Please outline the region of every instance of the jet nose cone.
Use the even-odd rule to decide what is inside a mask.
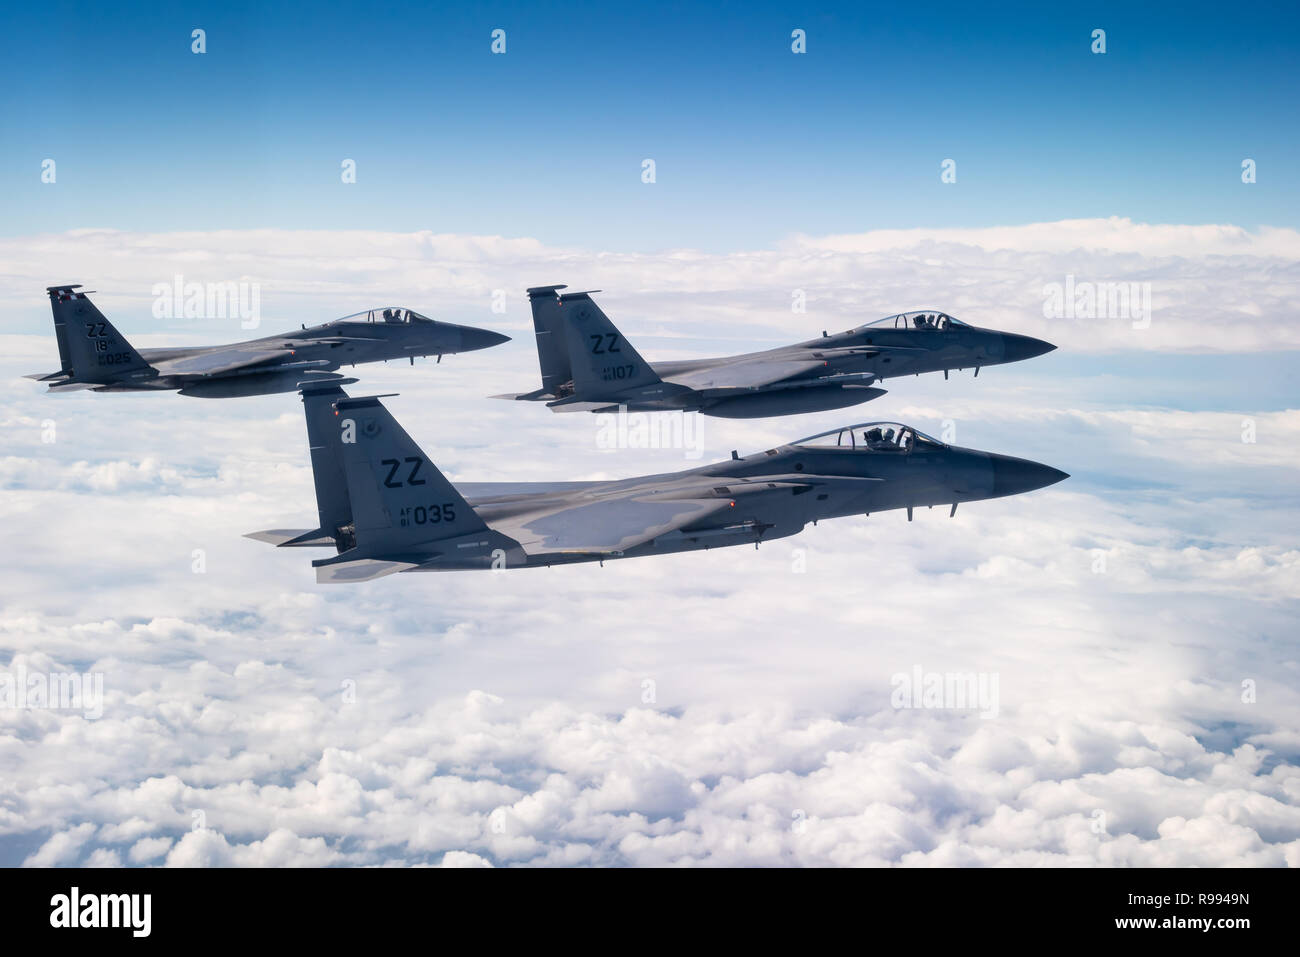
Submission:
[[[1054,345],[1043,340],[1017,334],[1002,333],[1003,361],[1008,362],[1020,361],[1042,355],[1055,349]]]
[[[461,327],[461,346],[459,351],[465,352],[483,349],[498,345],[505,342],[510,341],[510,337],[490,330],[473,327]]]
[[[992,454],[991,459],[993,473],[992,490],[992,497],[1001,497],[1036,490],[1069,478],[1068,474],[1049,466],[1027,460]]]

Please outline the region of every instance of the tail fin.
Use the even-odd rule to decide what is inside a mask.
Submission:
[[[341,458],[332,445],[337,428],[335,403],[348,397],[340,386],[357,382],[353,377],[339,380],[300,386],[305,415],[319,520],[319,532],[331,536],[340,551],[356,546],[346,477]]]
[[[587,292],[561,294],[559,298],[563,312],[576,397],[595,398],[633,388],[655,384],[662,381],[630,343],[625,340],[613,324]]]
[[[50,300],[63,369],[71,373],[70,378],[77,381],[106,384],[126,378],[150,377],[157,374],[140,355],[89,300],[86,293],[77,292],[79,285],[46,287]]]
[[[418,567],[436,559],[444,567],[485,567],[498,549],[519,551],[518,543],[492,531],[380,402],[380,396],[349,398],[339,386],[354,379],[302,385],[320,527],[314,530],[278,529],[249,533],[246,537],[280,546],[336,545],[337,556],[313,562],[319,583],[358,582]]]
[[[72,354],[69,346],[67,326],[61,318],[59,309],[55,297],[60,294],[77,295],[73,290],[81,287],[78,285],[64,287],[55,287],[47,288],[47,292],[51,298],[56,338],[60,356],[60,369],[65,373],[70,373],[73,367]]]
[[[567,287],[562,285],[535,287],[526,289],[531,304],[542,383],[542,393],[558,397],[568,394],[567,387],[573,377],[570,365],[568,345],[563,321],[561,301],[556,291]]]
[[[487,526],[379,400],[379,397],[342,398],[334,402],[334,424],[325,428],[335,462],[342,462],[359,557],[394,557],[426,551],[419,545],[487,530]]]
[[[324,546],[333,545],[339,553],[356,547],[350,499],[341,457],[335,447],[336,415],[335,402],[348,397],[340,386],[357,382],[356,378],[340,378],[322,382],[301,382],[299,387],[304,407],[319,523],[316,529],[274,529],[248,533],[246,537],[281,547]]]

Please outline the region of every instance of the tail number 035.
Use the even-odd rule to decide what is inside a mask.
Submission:
[[[399,524],[404,527],[413,526],[434,525],[455,523],[455,512],[454,503],[445,503],[426,506],[405,507],[399,511]]]

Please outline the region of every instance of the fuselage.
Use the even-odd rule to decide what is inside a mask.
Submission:
[[[388,324],[339,320],[282,334],[214,346],[140,349],[141,356],[177,387],[199,376],[183,372],[182,360],[224,353],[233,349],[252,353],[281,350],[285,358],[265,365],[263,372],[274,373],[276,365],[310,366],[325,371],[334,371],[346,365],[462,352],[467,328],[447,323],[431,323],[427,326],[411,324]]]
[[[375,309],[319,325],[239,342],[210,346],[134,349],[83,296],[72,297],[57,288],[54,303],[57,333],[65,366],[60,372],[30,376],[48,382],[54,392],[82,388],[108,392],[179,390],[181,394],[204,397],[225,397],[294,391],[302,381],[338,378],[333,372],[345,365],[456,353],[484,348],[506,341],[508,337],[484,329],[434,321],[402,307]]]
[[[583,396],[590,401],[622,404],[630,411],[678,410],[741,418],[843,408],[873,399],[885,391],[872,386],[891,378],[968,369],[1013,362],[1043,354],[1054,346],[1030,337],[967,325],[938,312],[910,313],[784,347],[732,356],[649,363],[662,382],[634,390],[610,389],[605,395]],[[801,361],[813,361],[817,364],[775,382],[755,387],[729,385],[729,371]],[[712,388],[699,388],[697,384],[707,373]]]
[[[715,515],[696,527],[688,526],[622,552],[601,554],[556,554],[513,556],[507,567],[534,567],[648,556],[737,545],[753,545],[799,533],[811,522],[891,510],[944,506],[1011,495],[1039,488],[1067,477],[1060,471],[1028,460],[946,445],[902,425],[882,424],[840,429],[854,445],[793,444],[739,458],[682,471],[605,482],[487,485],[468,483],[456,487],[488,526],[560,506],[571,507],[607,499],[647,501],[711,495],[730,503],[721,522]],[[492,567],[490,556],[454,557],[444,554],[412,571],[441,571]],[[898,431],[891,447],[882,441],[865,448],[863,438],[871,429],[891,426]]]

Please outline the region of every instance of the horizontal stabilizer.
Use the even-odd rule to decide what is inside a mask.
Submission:
[[[325,379],[319,377],[298,382],[298,391],[305,395],[323,394],[327,393],[332,394],[343,386],[357,383],[359,379],[351,377],[341,377]]]
[[[549,408],[556,412],[588,412],[599,413],[606,412],[613,413],[618,411],[619,405],[604,401],[586,401],[567,399],[547,403]]]
[[[22,377],[40,381],[49,381],[68,378],[72,376],[72,370],[65,369],[51,373],[38,373],[26,374]]]
[[[417,567],[419,563],[396,560],[372,559],[356,559],[348,561],[326,560],[327,563],[313,562],[316,572],[316,580],[318,584],[344,583],[353,583],[371,580]]]
[[[542,388],[528,393],[510,394],[502,394],[490,396],[490,398],[506,400],[531,401],[552,400],[556,397]]]
[[[336,543],[332,536],[318,528],[309,530],[301,529],[273,529],[246,533],[243,537],[281,547],[333,547]]]

